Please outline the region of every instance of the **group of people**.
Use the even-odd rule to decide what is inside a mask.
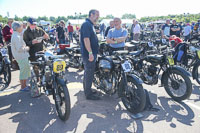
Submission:
[[[197,23],[192,22],[192,24],[188,23],[184,23],[184,24],[181,22],[177,24],[176,20],[172,20],[172,24],[170,24],[170,20],[166,20],[166,25],[165,23],[162,27],[162,38],[167,38],[171,36],[175,36],[180,38],[181,37],[183,36],[185,41],[187,41],[191,38],[191,34],[193,33],[197,33],[200,32],[200,21],[199,19]]]
[[[21,90],[24,91],[29,90],[26,84],[26,80],[30,77],[30,68],[29,61],[36,61],[35,53],[39,51],[43,51],[43,40],[38,40],[38,38],[48,39],[49,37],[47,33],[41,27],[37,26],[37,22],[34,18],[30,18],[25,22],[21,22],[13,21],[13,19],[9,19],[7,24],[4,28],[0,24],[0,30],[3,30],[0,33],[0,42],[2,45],[11,43],[11,48],[12,54],[19,66],[20,70],[20,76]],[[99,47],[97,34],[97,30],[95,27],[98,21],[99,17],[99,10],[89,10],[89,16],[81,26],[80,31],[80,44],[82,57],[84,65],[84,75],[83,86],[86,98],[86,99],[91,100],[99,100],[100,98],[93,89],[91,89],[92,84],[94,75],[96,61]],[[126,40],[128,36],[128,31],[126,25],[122,25],[122,22],[120,18],[114,18],[106,29],[104,25],[101,27],[99,32],[104,34],[106,41],[109,45],[111,49],[111,51],[122,50],[124,49]],[[166,20],[166,24],[162,26],[162,38],[173,36],[180,37],[183,32],[185,40],[189,39],[192,30],[192,26],[188,23],[184,27],[179,24],[178,25],[174,19],[170,25],[170,20]],[[65,25],[65,21],[61,20],[54,30],[56,35],[56,39],[59,44],[65,43],[67,35],[73,40],[72,36],[74,31],[73,27],[70,23],[66,29]],[[134,20],[130,30],[131,39],[137,41],[138,41],[140,37],[140,33],[142,28],[138,21],[139,20]],[[39,74],[36,65],[34,69],[36,75]],[[50,32],[51,28],[47,28],[48,32]],[[200,21],[197,22],[200,24]]]
[[[98,51],[99,47],[97,35],[96,31],[95,26],[98,21],[99,17],[99,11],[97,10],[90,10],[89,14],[89,18],[87,18],[85,22],[82,25],[80,31],[80,39],[81,51],[84,67],[84,73],[83,86],[86,98],[86,99],[91,100],[98,100],[101,98],[97,95],[95,90],[91,88],[94,76],[95,69]],[[105,31],[106,41],[109,45],[112,51],[121,50],[123,50],[125,46],[125,42],[128,35],[128,33],[127,29],[122,27],[122,22],[120,18],[114,18],[110,23],[110,24]]]
[[[9,57],[12,63],[14,58],[15,62],[16,61],[19,67],[20,71],[20,76],[19,76],[21,87],[21,91],[27,91],[30,89],[27,85],[27,80],[31,75],[31,73],[29,61],[36,61],[35,53],[39,51],[43,51],[44,47],[43,46],[43,40],[38,40],[38,38],[48,39],[49,37],[47,33],[42,29],[37,26],[37,22],[34,18],[30,18],[25,22],[15,21],[12,19],[8,19],[8,24],[3,27],[1,26],[2,31],[1,34],[2,35],[1,40],[1,45],[7,45],[8,47]]]

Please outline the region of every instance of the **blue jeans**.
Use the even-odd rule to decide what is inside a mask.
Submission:
[[[59,39],[59,43],[57,44],[65,44],[65,39]]]
[[[89,58],[83,58],[84,70],[84,74],[83,85],[85,96],[88,97],[92,95],[92,90],[91,88],[94,76],[94,74],[96,66],[96,59],[93,59],[95,60],[91,62],[87,59]]]
[[[73,32],[69,32],[69,41],[71,42],[72,41],[73,43]]]

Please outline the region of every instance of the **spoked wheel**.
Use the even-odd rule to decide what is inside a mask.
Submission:
[[[128,111],[135,114],[140,112],[143,111],[146,103],[146,97],[145,92],[141,84],[139,84],[132,78],[128,77],[127,80],[127,92],[124,88],[123,83],[120,84],[120,88],[122,89],[122,95],[121,93],[122,98],[121,99],[124,105]]]
[[[186,99],[189,98],[192,92],[192,85],[191,81],[188,76],[179,71],[175,69],[176,70],[171,70],[168,75],[167,73],[166,75],[165,75],[163,83],[164,83],[164,87],[169,96],[170,96],[176,101],[181,101]]]
[[[37,78],[33,70],[31,72],[30,84],[31,90],[31,97],[37,97],[41,95],[40,89],[38,85]]]
[[[58,94],[56,96],[55,94],[55,99],[56,109],[60,119],[64,121],[68,120],[70,115],[71,105],[69,93],[67,88],[68,87],[59,85],[57,86],[58,90]]]
[[[4,77],[4,81],[5,81],[7,85],[9,85],[11,81],[11,70],[9,65],[5,65],[4,68],[4,72],[3,73]]]

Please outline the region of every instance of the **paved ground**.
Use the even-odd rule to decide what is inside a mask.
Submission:
[[[0,92],[0,133],[39,133],[43,132],[50,133],[63,133],[67,132],[72,133],[119,133],[130,133],[128,132],[146,133],[200,133],[200,87],[195,81],[192,88],[194,88],[193,93],[189,100],[185,101],[181,104],[174,102],[166,93],[164,89],[157,86],[150,86],[144,85],[144,87],[150,91],[150,98],[155,107],[161,110],[158,112],[146,111],[141,113],[145,116],[138,120],[133,119],[128,111],[124,107],[116,95],[111,97],[106,95],[102,97],[102,100],[98,101],[89,101],[85,99],[82,87],[82,73],[74,69],[70,69],[67,73],[67,77],[70,83],[68,85],[71,98],[71,112],[70,119],[64,123],[58,118],[52,97],[43,96],[33,99],[28,92],[19,92],[20,87],[18,79],[19,71],[12,72],[12,82],[5,90]]]

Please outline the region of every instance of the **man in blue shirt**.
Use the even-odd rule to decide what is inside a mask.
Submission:
[[[97,100],[101,99],[99,97],[95,95],[95,91],[94,93],[91,88],[94,76],[95,67],[96,63],[96,60],[98,52],[99,44],[98,45],[98,40],[94,26],[98,20],[99,18],[99,11],[97,10],[90,10],[89,14],[89,18],[87,18],[85,22],[82,25],[80,31],[80,32],[81,52],[83,60],[84,68],[84,73],[83,86],[86,98],[86,99],[91,100]]]
[[[166,24],[162,26],[162,32],[161,30],[162,36],[162,38],[167,38],[167,40],[169,36],[170,38],[170,20],[166,20]]]
[[[114,22],[115,28],[110,29],[108,33],[107,38],[106,40],[109,45],[110,43],[111,51],[111,52],[114,51],[120,50],[124,50],[125,43],[126,37],[127,39],[128,32],[127,30],[121,27],[121,19],[119,18],[114,18]]]

